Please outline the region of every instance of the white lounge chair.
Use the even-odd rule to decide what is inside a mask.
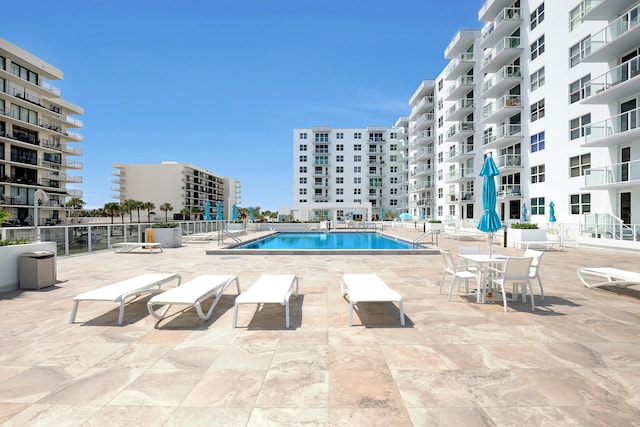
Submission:
[[[197,277],[190,281],[160,294],[154,296],[147,304],[148,312],[156,319],[161,320],[166,314],[171,305],[187,305],[194,306],[199,317],[204,320],[208,320],[222,295],[230,284],[235,281],[238,294],[240,293],[239,278],[235,275],[203,275]],[[201,304],[206,300],[215,295],[215,298],[206,315],[202,310]],[[159,315],[153,308],[158,305],[163,305],[165,306]]]
[[[136,297],[145,294],[150,294],[162,292],[161,286],[176,279],[179,285],[181,281],[181,275],[170,273],[148,273],[126,280],[77,295],[74,299],[73,306],[70,319],[70,323],[74,323],[76,317],[79,301],[108,301],[120,304],[118,319],[118,325],[122,324],[125,304],[127,298],[132,297]]]
[[[157,242],[153,243],[143,242],[122,242],[120,243],[115,243],[111,244],[111,248],[117,253],[125,253],[130,252],[138,248],[149,249],[149,252],[153,252],[154,249],[158,249],[163,253],[162,247],[162,243]]]
[[[292,293],[296,298],[298,294],[298,278],[294,275],[263,275],[247,290],[236,297],[234,309],[233,327],[235,328],[237,324],[238,305],[243,304],[262,304],[277,303],[285,306],[285,326],[289,329],[289,300]]]
[[[393,290],[381,279],[375,274],[344,274],[342,277],[341,287],[342,297],[348,296],[349,302],[349,325],[353,326],[353,305],[363,302],[397,302],[399,306],[400,316],[400,322],[403,327],[405,324],[405,319],[403,307],[403,298],[399,293]]]
[[[636,285],[640,285],[640,273],[614,268],[605,268],[578,268],[577,273],[578,277],[585,287],[591,288],[595,288],[608,285],[613,285],[624,288]],[[606,279],[605,281],[600,281],[590,284],[586,280],[585,276],[594,276]]]

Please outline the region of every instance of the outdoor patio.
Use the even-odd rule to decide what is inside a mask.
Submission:
[[[113,425],[166,426],[202,425],[499,426],[623,426],[640,425],[640,287],[620,292],[583,288],[575,273],[579,266],[607,266],[640,271],[640,254],[572,248],[545,253],[541,270],[546,300],[537,299],[534,314],[527,303],[510,303],[506,314],[500,304],[476,304],[474,295],[455,294],[452,303],[438,289],[444,263],[439,255],[319,256],[205,255],[205,250],[217,247],[215,243],[195,242],[159,253],[146,252],[119,254],[108,251],[58,259],[58,286],[37,291],[0,293],[3,331],[0,341],[0,423],[7,425]],[[117,326],[118,304],[99,302],[81,302],[75,324],[68,324],[74,295],[128,278],[147,272],[178,272],[185,281],[202,274],[238,274],[243,291],[262,274],[296,273],[300,280],[300,295],[292,305],[290,330],[284,328],[284,307],[240,305],[237,330],[232,328],[234,288],[230,286],[209,321],[201,322],[194,309],[177,313],[158,323],[146,311],[147,296],[127,305],[122,326]],[[340,295],[340,279],[343,273],[375,273],[403,296],[407,326],[400,327],[398,307],[390,303],[362,304],[354,315],[354,326],[349,328],[349,304]],[[456,252],[459,245],[488,243],[440,239],[440,246]],[[493,253],[520,254],[524,251],[493,245]],[[417,231],[409,229],[389,229],[412,240]]]

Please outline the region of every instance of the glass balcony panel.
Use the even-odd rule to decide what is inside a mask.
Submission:
[[[584,127],[584,146],[599,146],[601,147],[613,145],[632,140],[637,136],[638,130],[638,125],[640,122],[640,107],[599,122],[593,123]]]

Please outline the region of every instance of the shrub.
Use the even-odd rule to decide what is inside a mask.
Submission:
[[[9,239],[5,240],[0,240],[0,246],[8,246],[26,244],[30,242],[26,239],[18,239],[10,240],[12,239]]]
[[[433,220],[429,220],[428,223],[442,223],[442,221],[441,220],[431,219]]]
[[[151,225],[151,228],[177,228],[178,226],[178,224],[174,222],[162,222],[158,223],[155,223]]]
[[[514,229],[537,229],[539,228],[537,224],[527,223],[512,223],[510,227]]]

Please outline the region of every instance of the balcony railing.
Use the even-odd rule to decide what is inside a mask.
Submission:
[[[509,65],[502,68],[496,72],[492,78],[483,84],[482,93],[484,94],[490,89],[498,84],[508,78],[521,78],[521,66],[513,66]]]
[[[487,39],[503,21],[508,20],[520,21],[522,20],[520,8],[504,8],[498,15],[494,20],[488,23],[482,28],[481,33],[481,37],[483,41]]]
[[[433,188],[433,182],[431,181],[423,181],[421,182],[417,182],[411,185],[411,187],[410,187],[412,191],[416,191],[428,188]]]
[[[590,93],[592,96],[609,89],[618,84],[626,81],[640,75],[640,57],[636,57],[636,58],[619,65],[607,72],[590,80],[585,86],[585,93]]]
[[[498,188],[497,197],[501,198],[520,197],[521,197],[521,186],[519,185],[500,185]]]
[[[459,122],[448,129],[446,134],[446,138],[449,138],[453,136],[462,132],[473,132],[474,130],[474,123],[470,121],[466,121],[462,122]]]
[[[521,95],[506,95],[490,103],[483,107],[482,114],[482,119],[484,120],[489,118],[508,107],[521,107]]]
[[[463,86],[469,86],[474,84],[474,79],[472,75],[464,75],[455,80],[455,82],[451,85],[447,91],[446,96],[447,97],[451,96],[456,90]]]
[[[425,173],[433,172],[433,168],[431,164],[424,164],[416,167],[412,170],[410,175],[413,176],[419,175]]]
[[[605,46],[626,33],[635,27],[640,23],[640,4],[625,13],[596,34],[592,35],[589,41],[591,48],[591,55],[601,49]]]
[[[520,136],[522,129],[521,124],[504,124],[493,130],[487,133],[483,137],[483,145],[490,144],[500,139],[507,137],[516,137]]]
[[[522,167],[522,158],[521,154],[506,154],[496,157],[496,163],[499,168],[507,168],[516,167],[514,168]]]
[[[457,112],[463,109],[468,109],[474,107],[474,98],[463,98],[458,100],[455,104],[448,109],[445,114],[445,120],[449,119],[453,115]]]
[[[459,156],[472,153],[474,149],[474,145],[472,144],[461,143],[451,147],[446,154],[445,159],[450,160]]]
[[[633,184],[640,184],[640,160],[629,161],[606,166],[589,169],[585,171],[585,187],[594,187],[628,183]]]
[[[469,63],[474,61],[474,54],[469,52],[465,52],[460,54],[447,65],[444,72],[444,76],[449,76],[454,69],[463,63]]]
[[[503,52],[504,50],[509,49],[521,48],[521,38],[517,36],[509,36],[511,37],[506,37],[496,44],[496,46],[487,52],[483,59],[482,66],[484,68]]]
[[[453,181],[463,179],[472,179],[476,177],[473,168],[465,168],[463,169],[458,169],[451,171],[447,172],[445,177],[445,181]]]
[[[640,108],[637,108],[615,116],[605,120],[584,126],[584,139],[586,144],[594,143],[596,141],[628,132],[637,128],[640,123]]]

